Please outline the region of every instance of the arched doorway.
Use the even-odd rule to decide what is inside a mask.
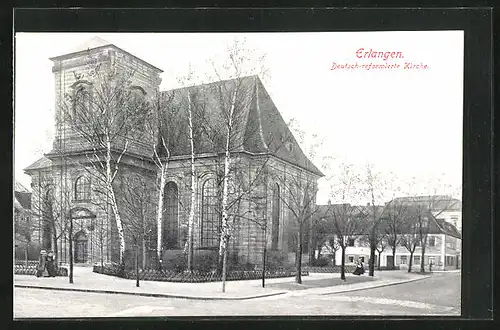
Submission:
[[[82,231],[81,231],[76,234],[74,239],[75,243],[74,254],[74,259],[75,263],[84,263],[87,261],[88,239],[87,235]]]
[[[92,247],[95,242],[93,244],[92,236],[92,232],[90,233],[91,237],[89,243],[89,238],[84,230],[82,226],[80,231],[75,234],[72,239],[73,243],[73,257],[75,263],[82,263],[91,262],[96,258],[92,255],[96,252]],[[76,207],[70,210],[70,221],[72,221],[74,226],[77,221],[82,225],[85,225],[85,227],[92,231],[95,223],[96,215],[89,210],[85,208],[80,207]]]

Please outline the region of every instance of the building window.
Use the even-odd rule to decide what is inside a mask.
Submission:
[[[279,223],[280,219],[280,188],[278,184],[275,184],[273,189],[272,204],[272,242],[271,247],[274,251],[278,249],[280,227]]]
[[[435,238],[434,236],[430,236],[429,238],[428,236],[428,244],[430,247],[434,247],[435,245]]]
[[[401,256],[400,259],[400,264],[404,264],[403,265],[407,264],[407,256]]]
[[[215,179],[207,179],[203,185],[202,190],[202,211],[201,234],[202,234],[201,241],[201,246],[205,248],[213,248],[218,246],[221,221],[219,209],[219,198],[217,189]]]
[[[76,89],[74,96],[73,111],[73,121],[84,122],[88,121],[90,113],[91,105],[91,94],[89,88],[81,85]]]
[[[52,229],[54,224],[53,203],[53,190],[49,188],[46,192],[43,197],[42,203],[42,249],[50,249],[52,244]]]
[[[86,201],[90,200],[90,180],[84,176],[81,176],[76,179],[75,184],[75,201]]]
[[[165,249],[173,249],[178,248],[179,244],[178,239],[179,239],[178,234],[178,190],[177,185],[171,181],[166,184],[165,189],[165,203],[164,224],[163,245]]]
[[[414,256],[414,264],[417,265],[421,263],[421,257],[419,256]]]
[[[353,238],[349,238],[348,241],[348,245],[346,246],[353,247],[354,247],[355,239]]]
[[[359,258],[360,261],[364,263],[365,261],[365,257],[363,256]]]
[[[348,256],[348,259],[349,263],[354,263],[354,256]]]

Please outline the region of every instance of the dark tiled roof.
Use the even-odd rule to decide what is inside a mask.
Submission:
[[[450,196],[444,195],[435,195],[433,196],[422,196],[402,197],[396,198],[390,202],[395,202],[413,204],[419,204],[424,205],[434,211],[437,210],[441,211],[446,210],[461,210],[461,201]]]
[[[30,191],[19,182],[16,179],[15,181],[15,187],[14,191],[19,192],[28,192]]]
[[[21,192],[15,191],[15,198],[24,209],[30,209],[31,207],[31,193],[27,192]]]
[[[461,239],[461,234],[456,228],[456,227],[442,219],[438,219],[428,210],[423,211],[420,209],[417,211],[415,205],[409,205],[406,211],[407,211],[409,215],[412,211],[419,212],[421,216],[426,216],[429,220],[429,227],[428,234],[445,234],[457,238]],[[334,204],[330,205],[318,205],[319,210],[317,213],[317,219],[332,217],[333,209],[342,207],[342,204]],[[369,214],[368,211],[370,211],[371,206],[351,206],[350,209],[353,215],[360,214]],[[377,210],[381,215],[387,208],[381,206],[377,206]],[[408,233],[403,227],[400,234]]]
[[[257,75],[246,77],[183,88],[163,92],[166,99],[173,96],[171,103],[177,115],[186,116],[187,109],[185,105],[186,93],[189,92],[193,98],[203,98],[204,109],[206,124],[205,126],[210,127],[213,134],[211,139],[204,138],[201,143],[197,144],[197,153],[215,153],[222,151],[225,138],[221,135],[224,131],[222,105],[229,102],[230,93],[218,93],[217,90],[229,91],[238,90],[239,105],[238,116],[235,121],[235,133],[232,139],[234,143],[233,151],[244,151],[252,153],[269,153],[287,162],[300,167],[319,176],[324,176],[321,172],[308,158],[303,152]],[[164,131],[163,136],[168,141],[171,148],[171,155],[185,156],[190,154],[189,141],[187,135],[174,135],[174,138],[170,137],[168,132]],[[185,121],[178,121],[177,125],[187,125]],[[172,126],[172,122],[164,123],[164,127]],[[179,131],[187,131],[186,128]]]
[[[27,171],[31,171],[51,167],[52,163],[52,161],[51,160],[44,156],[23,170]]]

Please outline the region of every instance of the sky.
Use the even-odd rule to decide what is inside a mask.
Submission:
[[[264,65],[268,74],[262,80],[273,101],[286,121],[293,119],[304,133],[305,139],[300,143],[306,151],[314,149],[318,166],[328,165],[329,169],[325,174],[330,178],[338,174],[339,164],[352,164],[361,171],[369,163],[382,175],[397,176],[400,183],[416,182],[411,188],[411,194],[451,193],[460,198],[462,174],[463,70],[463,31],[401,31],[397,32],[235,33],[185,33],[17,33],[15,37],[14,142],[14,177],[26,187],[30,186],[30,178],[22,170],[51,150],[54,131],[55,93],[51,57],[68,53],[92,37],[97,36],[162,69],[161,90],[179,87],[177,78],[186,74],[190,65],[198,74],[200,83],[206,82],[206,74],[211,70],[206,60],[220,58],[235,39],[246,38],[248,48],[254,49],[256,55],[265,54]],[[317,202],[322,204],[331,198],[330,180],[320,179]],[[324,161],[325,157],[332,157],[336,161]],[[373,64],[386,67],[373,69]]]

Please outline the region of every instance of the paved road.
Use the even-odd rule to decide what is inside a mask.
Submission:
[[[458,315],[460,310],[460,278],[458,274],[436,274],[432,278],[405,284],[361,291],[328,295],[304,295],[305,291],[279,296],[241,301],[200,301],[181,299],[172,299],[93,293],[71,292],[15,288],[14,297],[14,314],[15,318],[34,317],[114,317],[137,316],[206,316],[229,315],[428,315],[432,314]]]

